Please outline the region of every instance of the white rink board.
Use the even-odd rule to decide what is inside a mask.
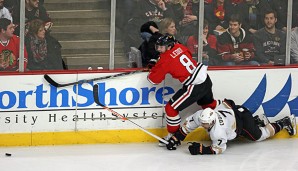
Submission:
[[[77,130],[106,130],[129,129],[135,129],[135,126],[129,122],[124,122],[114,116],[109,112],[96,105],[93,100],[92,87],[95,83],[99,85],[100,97],[109,107],[145,128],[160,128],[166,124],[162,118],[163,114],[162,94],[165,94],[164,100],[168,100],[177,89],[181,87],[180,83],[172,80],[170,75],[165,82],[165,89],[163,83],[157,85],[153,85],[148,82],[146,77],[148,73],[139,73],[137,74],[119,77],[98,82],[86,83],[79,86],[72,86],[57,88],[51,86],[44,80],[43,75],[0,76],[1,85],[0,94],[0,133],[18,133],[41,132],[57,132]],[[218,99],[231,98],[238,104],[243,104],[256,90],[261,81],[265,78],[266,88],[258,89],[259,93],[265,92],[262,102],[267,102],[274,98],[286,85],[291,88],[286,88],[279,97],[288,97],[287,101],[280,100],[284,103],[284,108],[276,114],[270,113],[270,117],[275,119],[290,114],[290,111],[298,112],[298,105],[293,108],[295,101],[289,105],[289,103],[297,98],[298,94],[298,69],[272,69],[238,70],[220,70],[208,71],[213,83],[214,98]],[[115,74],[117,73],[86,73],[84,74],[62,74],[50,75],[54,80],[60,83],[65,83],[77,81],[83,79],[90,79]],[[193,105],[188,109],[180,113],[183,117],[199,109],[198,105]],[[254,114],[264,113],[264,106],[260,106]]]

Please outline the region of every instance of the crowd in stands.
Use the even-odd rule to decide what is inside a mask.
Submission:
[[[61,53],[61,45],[50,33],[52,24],[51,19],[47,11],[43,5],[44,0],[25,0],[25,37],[24,60],[24,71],[37,70],[60,70],[67,69],[63,61]],[[0,71],[19,71],[19,55],[20,39],[18,36],[20,33],[20,0],[0,0],[0,63]]]
[[[202,62],[207,65],[221,65],[225,66],[242,65],[283,65],[286,53],[286,38],[288,11],[288,0],[204,0],[204,22],[202,40],[198,40],[199,17],[200,13],[200,0],[117,0],[117,18],[116,27],[121,28],[126,53],[130,50],[130,47],[137,47],[141,51],[142,59],[142,65],[145,66],[152,60],[158,60],[159,54],[155,49],[155,43],[158,38],[165,34],[173,35],[178,42],[187,46],[194,58],[201,57],[198,53],[199,42],[203,44]],[[52,70],[67,69],[62,58],[61,51],[61,45],[58,40],[51,36],[51,28],[53,23],[44,5],[44,0],[25,0],[25,38],[24,67],[26,71],[35,70]],[[20,0],[0,0],[0,71],[18,71],[19,54],[20,12]],[[293,0],[292,25],[290,59],[290,63],[294,64],[298,63],[298,1]]]
[[[227,66],[238,65],[284,65],[286,50],[286,39],[288,8],[288,0],[204,0],[204,24],[203,41],[199,41],[203,43],[203,55],[202,61],[209,65],[223,65]],[[129,19],[126,25],[127,37],[124,39],[127,46],[140,47],[144,66],[152,59],[158,58],[158,53],[154,49],[154,43],[159,35],[167,33],[175,36],[178,42],[187,45],[194,57],[198,56],[198,29],[199,9],[200,0],[135,0],[134,9],[136,9]],[[297,35],[298,19],[298,1],[293,0],[292,21],[291,54],[291,64],[297,63],[298,59]],[[149,35],[153,37],[151,41],[140,36],[139,32],[144,36],[144,26],[149,22],[154,29],[149,30]],[[170,20],[172,21],[171,29],[175,32],[171,33],[163,30],[164,24]],[[143,45],[149,42],[152,45]]]

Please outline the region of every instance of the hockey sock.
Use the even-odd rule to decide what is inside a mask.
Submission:
[[[181,121],[181,117],[179,115],[178,111],[176,110],[168,103],[165,107],[166,115],[167,129],[169,133],[174,133],[179,130]]]
[[[201,106],[203,109],[208,108],[215,109],[217,105],[218,102],[215,100],[213,100],[213,102],[205,105],[201,105]]]
[[[276,123],[270,123],[274,129],[275,133],[275,134],[282,130],[283,128],[283,123],[282,122],[278,122]]]

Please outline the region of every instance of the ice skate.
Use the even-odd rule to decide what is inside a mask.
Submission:
[[[282,119],[283,123],[284,123],[284,127],[291,136],[296,135],[296,119],[295,115],[292,114],[292,115],[286,117]]]
[[[173,134],[172,133],[168,133],[168,135],[164,137],[162,138],[167,141],[171,138]],[[167,145],[161,141],[160,140],[158,146],[163,147],[165,147]]]

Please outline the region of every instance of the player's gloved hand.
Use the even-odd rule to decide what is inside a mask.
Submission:
[[[176,147],[180,145],[181,145],[181,140],[182,142],[185,138],[187,134],[183,131],[182,127],[176,132],[175,132],[173,136],[168,140],[169,144],[166,145],[168,150],[176,150]]]
[[[194,155],[202,154],[202,146],[204,146],[200,143],[192,142],[188,143],[191,144],[188,148],[191,154]]]
[[[148,64],[147,67],[148,69],[152,69],[154,67],[158,60],[156,59],[151,59]]]
[[[196,155],[201,154],[199,155],[210,154],[215,154],[215,153],[211,148],[210,146],[206,147],[203,144],[194,142],[190,142],[189,144],[191,144],[188,148],[190,152],[192,155]]]
[[[181,141],[176,137],[175,136],[174,134],[168,141],[168,144],[166,146],[168,150],[176,150],[176,147],[180,145],[181,145]]]

